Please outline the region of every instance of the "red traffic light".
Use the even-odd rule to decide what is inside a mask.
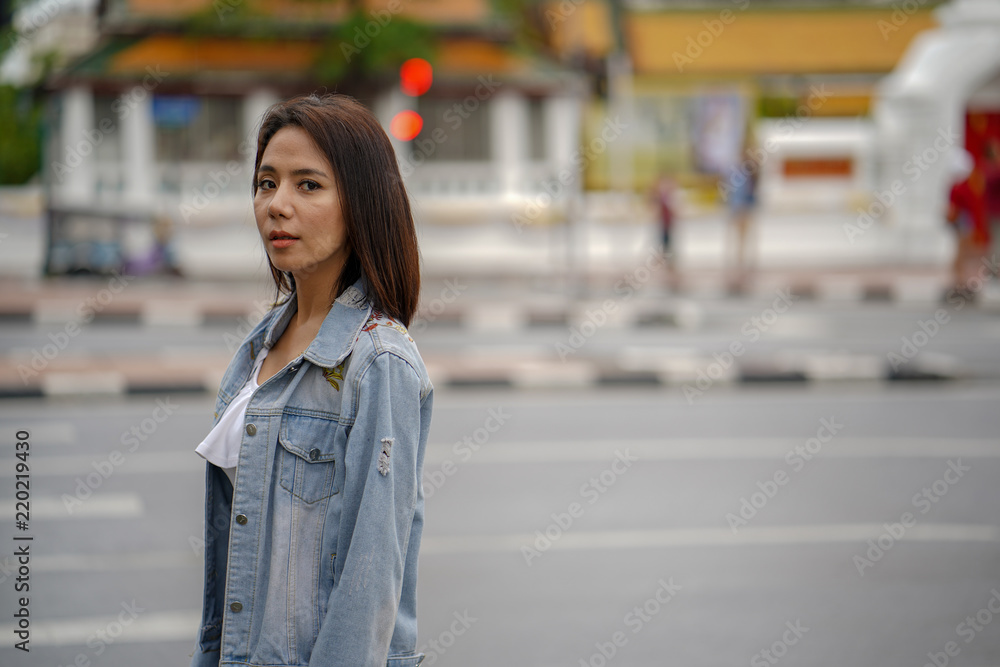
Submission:
[[[390,132],[398,139],[404,141],[409,141],[415,138],[421,131],[423,124],[423,119],[417,112],[410,110],[405,110],[396,114],[390,124]]]
[[[433,77],[433,69],[429,62],[421,58],[411,58],[402,64],[400,71],[400,85],[402,92],[408,95],[416,97],[425,93],[431,85]]]

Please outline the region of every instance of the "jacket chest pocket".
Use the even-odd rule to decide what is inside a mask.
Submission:
[[[335,437],[337,428],[337,421],[322,418],[285,413],[282,417],[282,422],[278,440],[280,445],[278,452],[280,460],[279,482],[282,488],[307,503],[315,503],[337,493]]]

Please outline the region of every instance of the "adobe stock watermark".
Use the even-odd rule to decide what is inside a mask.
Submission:
[[[623,303],[631,299],[641,287],[649,282],[657,269],[667,264],[670,254],[658,249],[651,249],[643,263],[617,281],[613,287],[615,294],[621,295],[620,299],[605,299],[597,308],[590,308],[585,311],[583,321],[569,327],[569,334],[567,340],[555,343],[555,349],[561,361],[579,351],[609,320],[618,310]]]
[[[549,28],[553,29],[561,23],[565,21],[583,4],[584,0],[561,0],[558,6],[554,9],[549,6],[545,11],[545,17],[548,22]]]
[[[621,623],[635,635],[642,631],[683,588],[680,584],[676,584],[671,577],[666,580],[662,578],[658,580],[658,587],[651,597],[625,614]],[[595,651],[586,658],[580,658],[579,667],[605,667],[617,654],[619,650],[628,644],[630,638],[624,630],[617,630],[605,641],[595,641]]]
[[[975,275],[968,278],[962,286],[966,292],[964,293],[956,289],[950,290],[946,296],[947,303],[954,306],[956,312],[973,299],[985,286],[991,276],[1000,274],[1000,265],[995,254],[992,254],[989,259],[982,257],[980,261],[980,266]]]
[[[890,36],[897,31],[909,21],[910,17],[926,4],[928,0],[902,0],[891,5],[893,11],[888,22],[882,18],[876,24],[884,41],[888,41]]]
[[[550,206],[592,161],[604,153],[624,132],[629,125],[622,121],[618,115],[613,120],[606,118],[599,136],[594,137],[581,149],[574,152],[569,160],[576,169],[562,168],[555,177],[544,180],[541,185],[544,191],[536,195],[520,212],[516,211],[511,216],[511,221],[519,234],[525,226],[539,219],[545,209]]]
[[[494,80],[493,73],[485,76],[478,76],[478,84],[472,93],[454,104],[442,114],[442,118],[449,126],[452,131],[458,130],[465,121],[499,90],[503,82]],[[401,159],[399,169],[402,177],[408,177],[419,167],[425,163],[437,150],[438,146],[449,140],[449,134],[441,127],[436,127],[425,136],[414,139],[410,144],[415,150],[412,154]]]
[[[790,474],[800,472],[806,464],[820,453],[824,445],[828,443],[844,428],[844,424],[838,423],[836,417],[821,418],[815,436],[808,439],[801,445],[797,445],[787,453],[784,459],[791,471],[780,469],[774,472],[770,479],[756,482],[757,490],[746,496],[740,498],[740,506],[736,513],[730,512],[724,516],[733,534],[738,533],[739,528],[746,526],[778,493],[781,488],[788,484],[791,478]]]
[[[712,362],[705,369],[699,369],[694,383],[685,383],[681,389],[689,405],[693,405],[694,401],[710,389],[716,382],[728,376],[737,359],[747,352],[747,345],[757,342],[778,320],[780,316],[789,310],[798,297],[791,294],[789,287],[775,291],[776,296],[771,305],[744,323],[740,330],[741,335],[747,340],[745,344],[742,339],[733,340],[727,349],[720,353],[714,353]]]
[[[459,637],[463,636],[479,619],[472,617],[467,609],[460,613],[454,611],[452,623],[435,638],[417,648],[417,653],[425,653],[425,658],[420,664],[429,666],[435,664],[439,658],[455,645]]]
[[[965,644],[971,643],[994,619],[996,615],[1000,615],[1000,592],[996,587],[990,590],[991,595],[983,608],[977,611],[975,615],[968,616],[955,627],[955,633],[964,639]],[[953,659],[961,653],[961,647],[956,640],[948,640],[939,652],[927,652],[928,660],[923,667],[948,667]],[[994,608],[993,601],[999,603]]]
[[[85,131],[82,138],[65,146],[65,160],[53,163],[53,172],[62,184],[66,176],[83,163],[84,158],[93,153],[97,145],[103,142],[106,136],[114,132],[115,126],[110,117],[104,117],[97,123],[97,127]],[[141,84],[123,93],[112,102],[111,109],[120,121],[126,119],[138,103],[144,100],[170,73],[161,71],[160,65],[146,67],[147,74],[143,77]]]
[[[797,619],[793,622],[788,620],[785,625],[785,629],[779,639],[775,640],[770,646],[760,651],[752,656],[750,662],[751,667],[766,667],[776,665],[789,651],[790,647],[796,646],[810,629],[801,624],[801,620]]]
[[[907,190],[909,185],[900,178],[896,178],[885,190],[876,192],[873,200],[866,209],[857,209],[858,217],[854,223],[845,222],[842,227],[849,243],[853,244],[857,238],[865,234],[870,227],[888,211]],[[909,177],[909,184],[915,183],[939,159],[951,150],[959,136],[951,127],[947,129],[938,129],[938,133],[931,146],[918,153],[913,153],[902,169],[904,174]]]
[[[678,72],[683,73],[685,66],[691,64],[703,55],[704,51],[711,47],[724,31],[726,27],[734,22],[737,17],[733,10],[727,8],[720,12],[718,19],[707,20],[701,21],[704,28],[695,36],[688,36],[684,52],[674,51],[672,57]],[[750,4],[750,0],[730,0],[736,7],[736,11],[744,11]]]
[[[214,0],[212,6],[220,22],[225,22],[228,15],[235,12],[239,6],[243,4],[243,0]]]
[[[10,41],[11,47],[27,48],[29,42],[40,30],[51,22],[69,2],[69,0],[42,0],[42,2],[37,2],[22,10],[16,22],[20,24],[10,35]]]
[[[126,431],[121,432],[120,443],[127,448],[125,453],[115,448],[105,459],[90,463],[94,470],[83,476],[78,476],[75,481],[76,485],[73,495],[64,493],[61,497],[64,506],[69,514],[73,514],[125,462],[125,454],[134,452],[156,432],[160,425],[173,415],[179,406],[175,404],[167,396],[166,400],[158,399],[150,417],[143,419],[139,424],[133,425]]]
[[[192,191],[185,193],[185,200],[180,204],[179,211],[184,222],[189,224],[191,217],[203,211],[217,198],[224,192],[226,187],[237,177],[241,175],[246,167],[245,162],[231,160],[226,163],[225,168],[211,171],[209,175],[210,180]],[[251,129],[237,147],[238,154],[245,158],[256,153],[256,127]]]
[[[482,425],[452,445],[452,452],[456,458],[446,458],[436,470],[430,470],[425,466],[422,477],[425,498],[429,499],[444,485],[448,478],[452,477],[458,470],[458,464],[455,459],[461,462],[468,462],[490,439],[492,435],[498,431],[511,419],[512,415],[504,412],[502,406],[495,409],[491,408],[487,411],[488,415]]]
[[[180,208],[181,217],[185,223],[190,222],[190,218],[208,207],[212,200],[216,199],[235,178],[242,173],[245,165],[235,160],[229,160],[224,169],[213,170],[208,174],[210,180],[194,191],[190,200],[181,203]]]
[[[231,355],[235,353],[243,342],[260,322],[271,310],[275,304],[267,300],[255,300],[251,311],[245,315],[238,318],[235,330],[231,331],[226,331],[223,335],[223,341],[226,346],[227,350]]]
[[[901,344],[898,350],[887,352],[887,359],[894,372],[916,357],[921,350],[951,321],[951,314],[946,308],[940,308],[925,320],[918,320],[916,328],[910,335],[901,337]],[[1000,269],[994,255],[989,259],[983,257],[977,275],[970,277],[966,284],[969,293],[965,294],[952,290],[947,294],[947,303],[954,306],[954,311],[958,311],[983,288],[990,275]]]
[[[565,512],[551,514],[552,522],[542,530],[535,530],[535,540],[529,545],[521,545],[521,552],[528,566],[532,566],[532,561],[538,558],[552,547],[573,525],[577,519],[584,515],[587,507],[576,501],[570,503]],[[579,495],[586,500],[588,507],[598,501],[631,467],[639,458],[631,455],[627,447],[624,452],[617,450],[611,464],[597,476],[591,478],[580,487]]]
[[[419,333],[425,330],[430,322],[434,321],[446,311],[448,306],[456,301],[468,287],[457,280],[444,279],[444,286],[437,297],[431,300],[426,307],[420,309],[408,329],[412,333]]]
[[[60,332],[46,334],[51,342],[31,350],[30,364],[19,363],[17,369],[22,382],[26,385],[30,379],[38,376],[64,350],[69,346],[73,339],[81,333],[82,327],[92,321],[94,317],[112,302],[116,294],[120,293],[135,276],[127,275],[115,272],[107,287],[102,289],[94,296],[89,297],[77,306],[77,317],[66,323]]]
[[[353,57],[360,54],[362,50],[371,44],[372,40],[377,38],[382,31],[402,9],[402,0],[390,0],[384,9],[374,9],[369,12],[370,20],[365,23],[364,27],[356,26],[354,30],[355,34],[351,43],[341,42],[340,48],[346,62],[350,63]]]
[[[130,603],[124,601],[120,603],[122,610],[118,614],[116,619],[109,622],[104,627],[97,630],[86,639],[86,647],[91,650],[94,657],[99,657],[124,634],[126,630],[146,609],[138,606],[134,598]],[[74,658],[72,662],[67,664],[67,667],[90,667],[95,664],[86,652],[80,652]]]
[[[867,542],[868,548],[863,555],[855,554],[852,560],[861,577],[865,576],[865,570],[875,566],[917,522],[918,517],[909,511],[901,513],[898,521],[883,524],[883,532],[876,538],[870,538]],[[970,471],[971,467],[963,465],[960,458],[947,461],[947,465],[941,477],[919,491],[911,498],[911,505],[918,510],[920,515],[925,515]]]
[[[0,584],[6,583],[7,579],[17,573],[18,569],[17,563],[8,555],[4,555],[3,559],[0,563]]]

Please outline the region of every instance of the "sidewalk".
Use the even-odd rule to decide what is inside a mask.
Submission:
[[[168,278],[123,280],[91,277],[36,280],[0,280],[0,321],[38,323],[48,336],[35,348],[51,353],[44,358],[0,357],[0,397],[193,391],[214,393],[232,355],[224,350],[181,356],[175,353],[108,355],[86,350],[61,355],[57,349],[60,337],[70,337],[92,312],[94,322],[117,322],[139,327],[224,325],[247,329],[263,314],[275,293],[268,281],[195,281]],[[549,281],[511,276],[501,279],[425,276],[422,304],[410,328],[416,333],[428,327],[458,327],[471,337],[488,329],[508,331],[514,339],[524,328],[549,325],[580,328],[590,313],[611,301],[615,304],[609,325],[621,329],[656,326],[698,330],[701,305],[724,303],[767,306],[780,290],[812,303],[848,304],[860,300],[886,302],[886,307],[933,308],[947,287],[947,275],[938,269],[882,269],[760,272],[746,296],[732,298],[724,293],[719,272],[699,271],[685,276],[690,288],[680,295],[669,294],[651,279],[636,285],[626,298],[615,286],[623,278],[614,275],[592,276],[590,288],[565,294]],[[716,360],[709,356],[686,353],[657,358],[603,357],[584,346],[569,356],[482,349],[476,354],[424,354],[435,386],[582,387],[597,385],[678,386],[696,381]],[[767,359],[740,359],[711,380],[716,383],[763,382],[871,381],[979,377],[975,369],[966,368],[950,359],[916,360],[900,372],[889,367],[884,358],[868,354],[801,355],[776,353]],[[1000,286],[993,282],[980,292],[976,309],[1000,313]]]

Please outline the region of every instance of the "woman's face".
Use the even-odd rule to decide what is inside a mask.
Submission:
[[[275,133],[265,148],[257,174],[257,191],[254,198],[254,209],[257,226],[272,264],[279,270],[291,272],[299,285],[307,275],[323,275],[325,280],[334,281],[339,275],[349,254],[346,229],[332,167],[326,157],[306,131],[296,126],[286,126]]]

